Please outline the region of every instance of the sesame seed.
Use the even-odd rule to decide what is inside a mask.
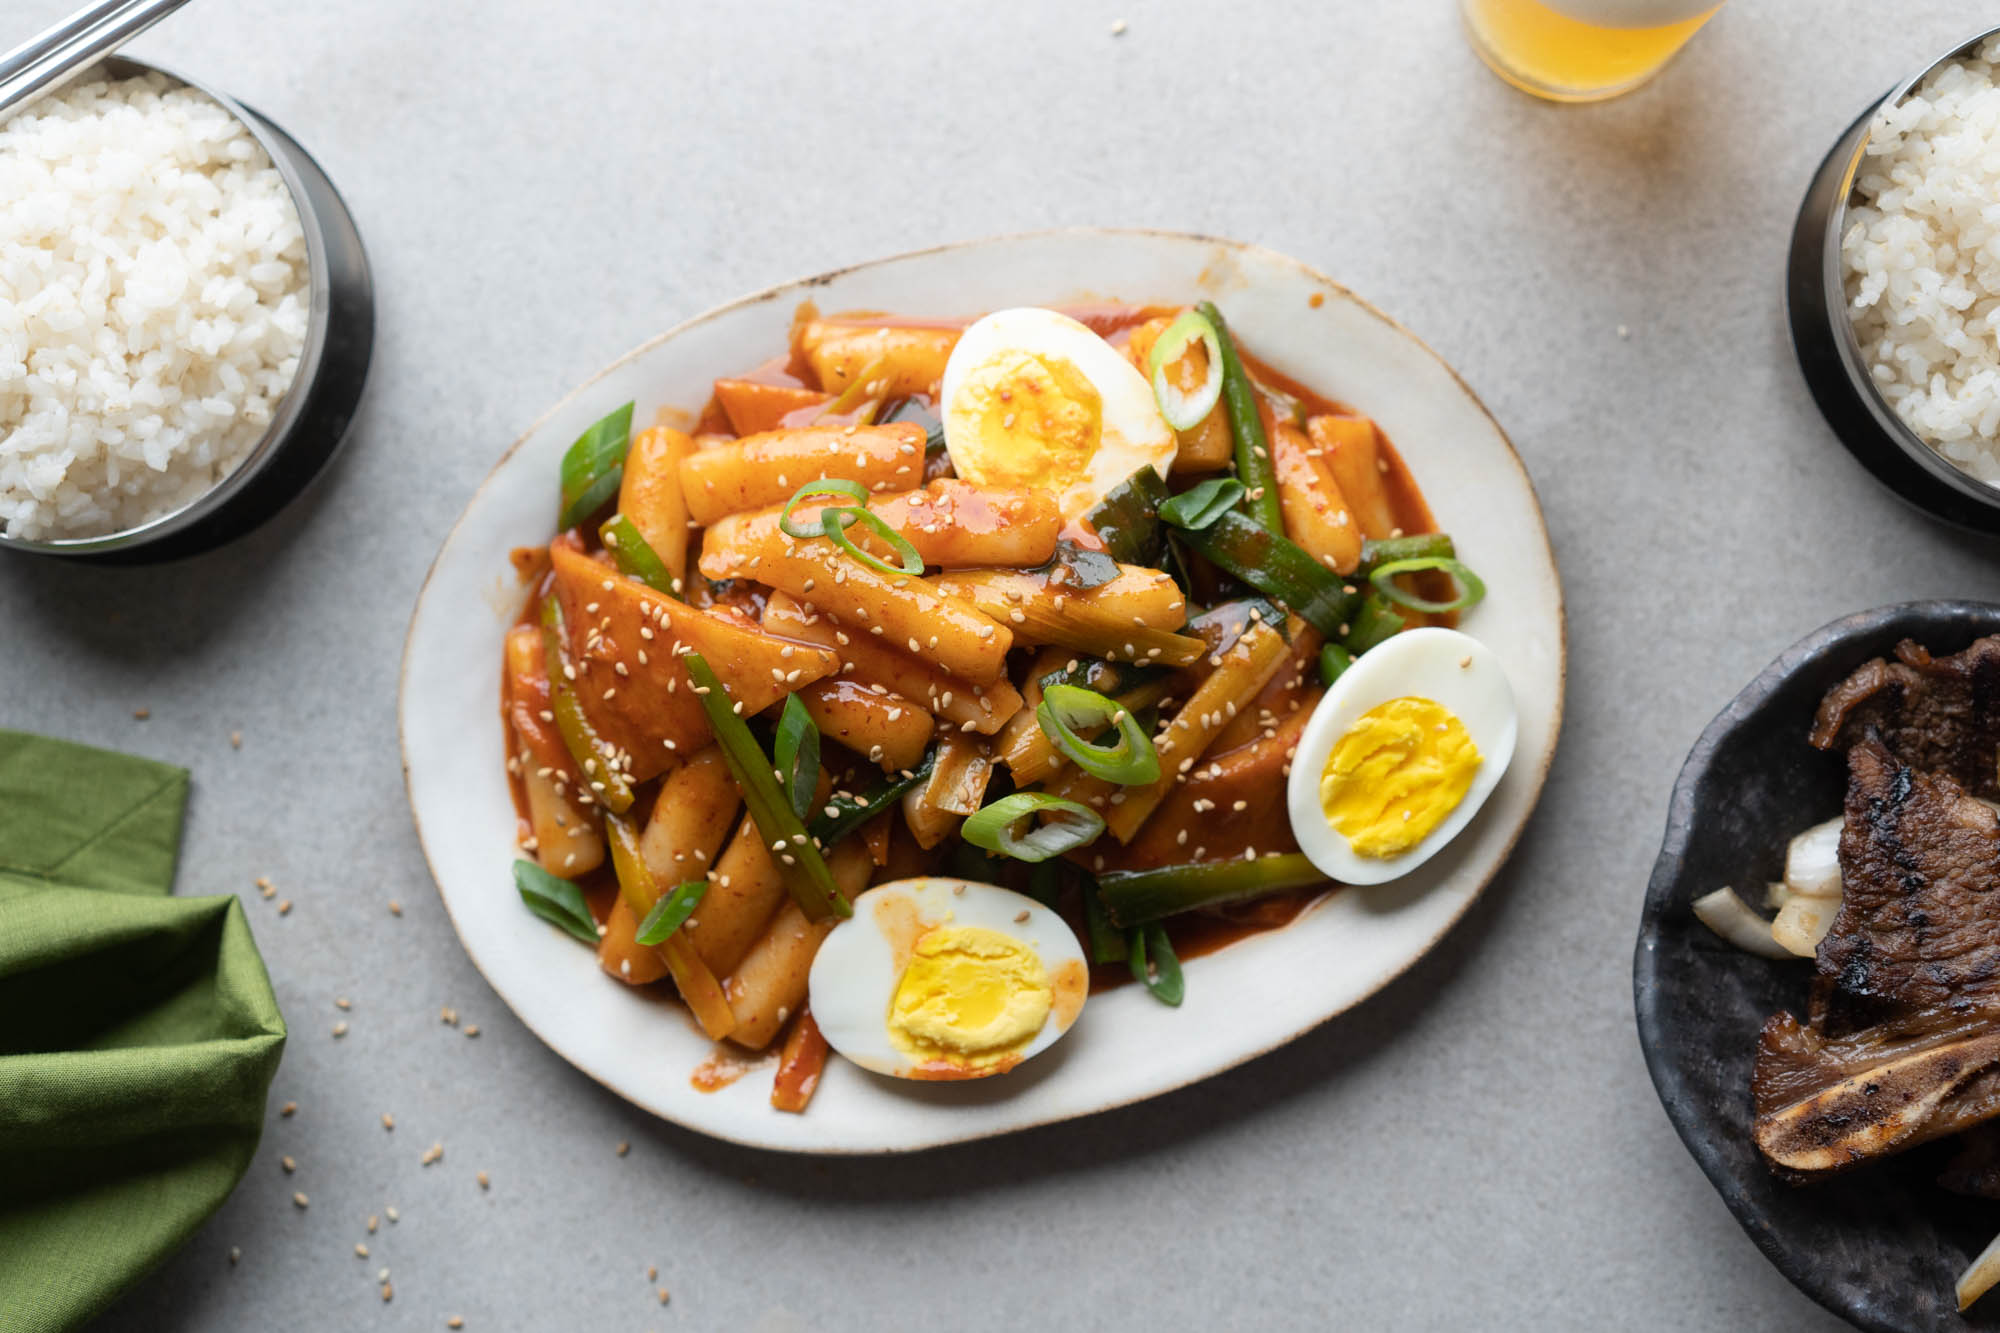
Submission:
[[[369,1234],[375,1234],[379,1227],[379,1215],[370,1215],[367,1220],[367,1230]]]
[[[488,1173],[482,1170],[476,1173],[476,1179],[479,1186],[482,1190],[489,1190],[491,1181]]]
[[[240,1247],[231,1246],[228,1256],[229,1264],[234,1265],[240,1262],[241,1254]]]
[[[427,1167],[442,1159],[444,1151],[441,1141],[435,1143],[425,1151],[420,1160],[422,1165]]]
[[[392,1224],[399,1222],[400,1217],[398,1209],[392,1205],[385,1208],[385,1215]]]
[[[630,1147],[629,1142],[625,1141],[620,1141],[616,1147],[616,1154],[620,1157],[624,1157],[629,1153]]]
[[[242,733],[239,731],[231,731],[229,738],[232,748],[240,750],[242,745]]]
[[[443,1006],[440,1010],[440,1021],[448,1025],[457,1025],[459,1015],[455,1009],[449,1006]]]
[[[464,1035],[468,1038],[475,1038],[479,1033],[480,1030],[477,1024],[468,1024],[464,1029]]]
[[[150,709],[142,707],[134,710],[133,717],[137,720],[147,720],[150,716]]]
[[[291,1156],[283,1156],[280,1160],[281,1167],[288,1174],[293,1173],[296,1169],[296,1162]]]
[[[295,1114],[297,1110],[297,1103],[294,1101],[288,1101],[283,1106],[280,1111],[281,1116],[289,1118]]]
[[[464,1319],[456,1314],[447,1319],[446,1324],[448,1328],[456,1330],[464,1327]]]
[[[1017,923],[1023,923],[1029,920],[1030,914],[1027,910],[1023,909],[1016,914],[1013,919]]]
[[[302,1192],[295,1192],[291,1199],[297,1208],[306,1209],[309,1205],[308,1196]]]
[[[381,1298],[384,1303],[390,1302],[393,1298],[393,1286],[387,1282],[383,1282],[380,1289]]]
[[[388,903],[388,909],[392,915],[399,917],[402,915],[402,907],[399,901],[391,899]]]
[[[364,1259],[369,1256],[369,1251],[367,1246],[363,1243],[356,1243],[354,1247],[354,1253],[356,1257]]]
[[[351,1010],[351,1001],[345,996],[335,998],[334,1003],[335,1007],[343,1011]]]
[[[348,1030],[348,1024],[344,1021],[339,1021],[334,1024],[332,1030],[332,1035],[336,1038],[344,1037]]]

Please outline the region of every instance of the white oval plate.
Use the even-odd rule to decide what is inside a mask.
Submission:
[[[1558,576],[1532,485],[1506,437],[1455,373],[1409,332],[1326,277],[1283,255],[1230,241],[1149,231],[1069,230],[962,243],[887,259],[773,288],[702,315],[634,350],[557,404],[499,461],[444,542],[418,600],[405,644],[399,713],[407,787],[423,847],[451,918],[474,963],[527,1026],[584,1073],[649,1111],[710,1136],[772,1149],[825,1153],[899,1152],[998,1134],[1133,1103],[1228,1069],[1297,1036],[1378,991],[1427,951],[1469,907],[1512,849],[1539,795],[1560,729],[1565,665],[1564,617]],[[611,407],[636,399],[635,421],[649,422],[661,406],[698,409],[716,376],[759,364],[785,345],[794,306],[809,298],[823,309],[954,315],[1012,306],[1110,299],[1172,304],[1213,297],[1250,348],[1280,371],[1375,418],[1412,468],[1439,520],[1491,591],[1463,624],[1504,661],[1520,710],[1516,758],[1483,813],[1454,844],[1405,881],[1336,893],[1291,925],[1188,963],[1186,1002],[1171,1010],[1134,986],[1095,996],[1065,1040],[1011,1076],[967,1084],[912,1084],[870,1075],[835,1058],[805,1115],[773,1111],[768,1067],[711,1094],[694,1089],[689,1075],[713,1050],[676,1005],[626,987],[601,973],[591,952],[524,909],[510,881],[516,822],[503,772],[499,672],[504,631],[520,602],[507,554],[551,535],[559,459],[570,442]]]

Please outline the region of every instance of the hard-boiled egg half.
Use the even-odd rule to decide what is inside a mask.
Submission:
[[[957,476],[976,484],[1033,487],[1055,492],[1064,518],[1077,518],[1138,469],[1150,464],[1165,478],[1178,452],[1177,436],[1160,414],[1151,385],[1130,361],[1085,325],[1054,310],[1016,307],[991,313],[966,328],[952,351],[942,377],[940,412],[947,450]]]
[[[994,885],[949,878],[925,877],[880,884],[855,898],[853,915],[835,928],[820,946],[809,973],[809,1004],[814,1020],[832,1048],[856,1064],[878,1073],[918,1080],[974,1079],[1004,1073],[1054,1043],[1076,1020],[1088,991],[1088,970],[1079,944],[1065,920],[1033,899]]]
[[[1518,721],[1511,687],[1497,657],[1477,640],[1456,630],[1428,627],[1399,633],[1363,655],[1333,682],[1302,733],[1286,789],[1290,821],[1302,851],[1327,876],[1350,885],[1374,884],[1400,877],[1425,862],[1466,826],[1500,781],[1515,748]]]

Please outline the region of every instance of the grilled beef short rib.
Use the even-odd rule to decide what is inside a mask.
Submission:
[[[1905,762],[1880,741],[1868,738],[1849,750],[1849,785],[1841,844],[1843,903],[1819,950],[1806,1023],[1785,1012],[1766,1022],[1752,1079],[1757,1143],[1772,1166],[1798,1179],[1830,1173],[1971,1127],[2000,1113],[2000,818],[1949,776],[1923,772]]]
[[[1894,662],[1878,658],[1863,665],[1824,696],[1810,734],[1811,744],[1821,749],[1847,749],[1867,738],[1879,739],[1896,758],[1919,771],[1946,774],[1974,795],[2000,799],[2000,636],[1988,636],[1951,657],[1935,658],[1922,646],[1907,640],[1897,646]]]

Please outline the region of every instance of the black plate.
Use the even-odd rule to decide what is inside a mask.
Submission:
[[[1886,607],[1838,620],[1795,644],[1750,684],[1707,728],[1689,756],[1674,789],[1664,844],[1647,891],[1633,969],[1639,1037],[1654,1084],[1673,1125],[1738,1222],[1776,1267],[1808,1296],[1865,1329],[1893,1333],[2000,1329],[2000,1292],[1963,1317],[1954,1309],[1953,1282],[2000,1228],[2000,1203],[1953,1196],[1934,1182],[1951,1145],[1931,1145],[1825,1183],[1795,1188],[1768,1172],[1752,1143],[1750,1077],[1758,1030],[1781,1007],[1803,1012],[1811,964],[1760,959],[1727,945],[1692,916],[1691,901],[1726,884],[1760,903],[1764,884],[1781,878],[1789,838],[1841,812],[1845,786],[1845,761],[1810,748],[1805,737],[1823,692],[1857,666],[1910,638],[1943,655],[2000,629],[2000,604],[1930,600]]]

